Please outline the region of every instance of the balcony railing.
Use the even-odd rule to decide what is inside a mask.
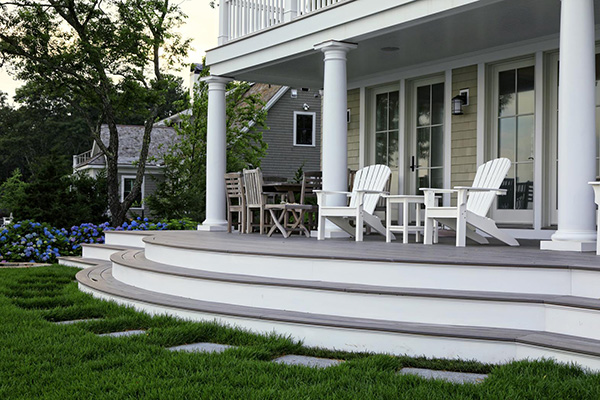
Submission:
[[[220,7],[220,22],[219,45],[223,44],[230,40],[236,39],[260,30],[292,20],[297,17],[316,11],[343,1],[344,0],[221,0]]]
[[[76,155],[73,156],[73,168],[74,168],[90,160],[92,156],[92,150],[90,150],[83,153]]]

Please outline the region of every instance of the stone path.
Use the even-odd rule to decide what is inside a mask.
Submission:
[[[231,348],[235,348],[235,346],[226,345],[213,343],[208,343],[204,342],[202,343],[198,343],[176,346],[168,348],[168,350],[173,351],[197,352],[212,353],[221,353],[227,349]]]
[[[339,365],[345,361],[340,360],[328,359],[296,355],[287,355],[274,359],[272,362],[289,365],[298,365],[310,367],[325,368],[332,366]]]
[[[404,375],[415,375],[427,379],[438,379],[445,380],[449,382],[462,384],[467,383],[481,383],[488,375],[484,374],[466,373],[434,370],[414,368],[404,368],[398,373]]]
[[[71,320],[54,322],[54,324],[59,325],[68,325],[86,322],[95,321],[101,320],[101,318],[91,318],[89,319],[83,319]]]
[[[124,337],[138,335],[144,334],[147,331],[143,330],[129,330],[131,331],[114,332],[110,333],[100,334],[97,336],[106,337]]]

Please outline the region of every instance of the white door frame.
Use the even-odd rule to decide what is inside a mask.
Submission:
[[[447,71],[436,75],[412,79],[406,83],[406,104],[407,113],[406,118],[405,149],[404,153],[405,161],[403,169],[405,175],[404,190],[407,194],[416,194],[416,173],[410,170],[410,161],[412,156],[415,155],[416,137],[416,120],[417,104],[416,99],[417,87],[442,83],[444,84],[444,106],[443,129],[443,153],[444,157],[443,164],[443,187],[446,188],[450,186],[451,136],[451,118],[449,102],[450,100],[448,93],[451,93],[451,83],[448,82],[448,76],[451,76],[451,71]]]
[[[496,222],[503,223],[520,224],[534,226],[534,211],[539,212],[536,208],[536,194],[539,194],[539,190],[535,188],[542,183],[534,180],[539,176],[536,172],[541,168],[540,163],[541,154],[537,153],[536,139],[540,131],[539,122],[540,111],[538,98],[539,98],[538,76],[541,68],[536,65],[536,58],[532,56],[526,57],[490,65],[488,84],[490,89],[486,97],[489,105],[488,110],[489,120],[488,141],[488,159],[494,159],[498,157],[498,74],[503,71],[526,67],[533,66],[535,71],[534,90],[534,130],[533,147],[534,155],[533,163],[534,197],[533,208],[526,210],[498,210],[496,200],[490,211],[492,217]]]

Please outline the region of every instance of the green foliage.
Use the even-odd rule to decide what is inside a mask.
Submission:
[[[181,81],[173,77],[174,68],[181,63],[189,47],[189,40],[183,40],[176,30],[186,18],[177,5],[168,0],[133,0],[113,1],[77,0],[40,2],[36,0],[0,0],[0,62],[9,66],[17,78],[24,80],[52,104],[69,106],[85,124],[87,134],[94,139],[107,160],[107,196],[113,225],[118,225],[125,220],[129,207],[140,192],[151,138],[152,126],[156,119],[175,113],[182,96]],[[130,194],[121,202],[118,175],[118,123],[123,121],[141,123],[145,126],[135,183]],[[109,144],[102,143],[99,135],[101,124],[108,124],[110,135]]]
[[[25,192],[27,185],[22,179],[22,175],[19,169],[15,169],[10,178],[0,185],[0,209],[4,211],[5,214],[14,213],[26,200]]]
[[[15,218],[43,221],[57,227],[68,227],[86,222],[100,223],[106,220],[106,178],[102,172],[96,179],[82,174],[66,175],[51,160],[47,160],[36,167],[29,182],[24,182],[19,172],[15,171],[12,177],[0,186],[0,207],[8,213],[12,212]]]
[[[165,180],[158,184],[157,192],[145,199],[154,213],[162,217],[169,218],[188,218],[198,221],[204,220],[206,188],[206,148],[208,97],[208,85],[201,81],[196,88],[197,92],[191,110],[191,114],[182,114],[180,124],[176,128],[178,139],[165,156],[164,161]],[[261,158],[266,154],[267,146],[262,137],[262,130],[266,128],[266,110],[259,94],[248,94],[249,84],[235,82],[227,85],[226,127],[227,131],[227,171],[237,171],[249,167],[259,167]],[[209,75],[206,67],[202,72],[204,76]]]

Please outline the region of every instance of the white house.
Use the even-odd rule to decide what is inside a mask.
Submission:
[[[346,186],[346,169],[382,162],[393,168],[393,193],[413,194],[421,187],[449,187],[471,184],[477,165],[502,155],[514,163],[504,185],[509,192],[495,204],[490,216],[517,238],[548,239],[541,246],[548,249],[593,250],[596,238],[593,189],[587,184],[598,176],[598,130],[594,120],[600,100],[595,89],[600,73],[595,19],[600,2],[592,0],[314,0],[255,0],[251,1],[221,0],[219,46],[207,52],[207,64],[211,67],[210,88],[210,163],[206,227],[217,228],[225,223],[222,182],[224,85],[230,78],[292,86],[300,84],[323,88],[323,138],[322,163],[325,190],[343,190]],[[462,115],[452,115],[452,99],[463,92],[468,96]],[[346,125],[348,107],[356,125]]]
[[[499,226],[518,238],[542,239],[542,249],[584,251],[596,249],[595,203],[590,183],[598,174],[598,130],[595,117],[600,101],[595,84],[600,78],[600,26],[596,26],[599,0],[220,0],[220,46],[207,52],[209,97],[206,230],[221,230],[225,224],[225,85],[230,79],[323,89],[321,158],[324,190],[347,190],[347,170],[382,162],[393,169],[392,192],[414,194],[421,187],[471,186],[477,167],[492,158],[507,157],[513,164],[503,184],[508,193],[497,200],[490,213]],[[214,320],[261,332],[275,332],[302,340],[304,344],[343,350],[478,360],[491,363],[545,357],[600,370],[600,269],[597,254],[543,251],[538,247],[423,245],[419,243],[387,243],[380,237],[361,242],[293,237],[285,239],[201,231],[151,233],[109,232],[105,240],[112,248],[83,247],[84,260],[61,260],[70,265],[94,264],[77,275],[81,290],[156,314],[167,313],[198,320]]]

